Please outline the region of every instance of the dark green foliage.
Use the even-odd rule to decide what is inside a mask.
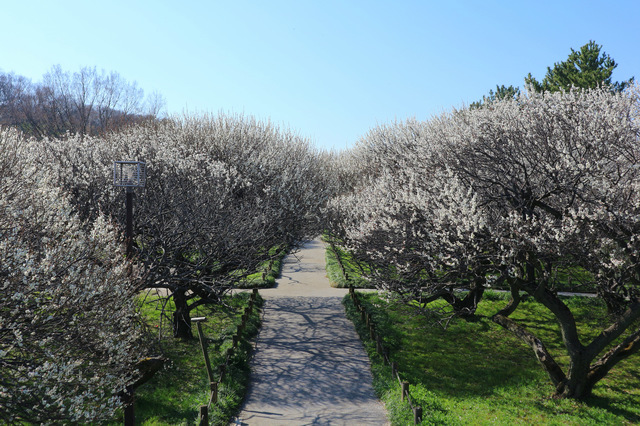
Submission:
[[[490,90],[488,96],[483,96],[482,100],[477,102],[473,102],[469,107],[473,109],[482,107],[488,104],[497,100],[512,99],[516,99],[520,94],[520,89],[511,85],[507,87],[503,85],[499,86],[496,86],[496,92]]]
[[[538,92],[546,91],[553,92],[562,90],[567,91],[573,86],[580,88],[596,88],[602,85],[611,86],[612,90],[618,92],[623,90],[634,79],[632,78],[627,81],[612,83],[611,76],[617,64],[611,57],[601,50],[602,46],[590,41],[577,51],[572,49],[566,61],[555,63],[553,68],[549,67],[543,81],[539,82],[529,73],[524,82]]]
[[[577,51],[572,49],[566,61],[555,63],[553,68],[547,66],[547,72],[542,82],[537,81],[530,72],[525,78],[525,84],[537,92],[554,92],[562,90],[567,91],[574,87],[587,89],[599,87],[603,85],[610,86],[613,92],[619,92],[625,89],[634,79],[633,77],[626,81],[612,83],[612,72],[618,65],[613,59],[603,51],[601,51],[602,47],[591,40]],[[494,101],[506,99],[517,99],[520,94],[520,88],[512,86],[496,85],[496,91],[490,90],[488,96],[483,96],[482,100],[470,104],[471,109],[484,107]]]

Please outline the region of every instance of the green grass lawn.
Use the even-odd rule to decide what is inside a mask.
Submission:
[[[479,307],[476,321],[453,320],[446,330],[435,324],[435,319],[419,315],[410,307],[370,293],[360,295],[362,301],[374,318],[392,360],[397,362],[402,379],[409,382],[412,397],[424,409],[423,424],[461,425],[474,424],[553,424],[562,425],[631,424],[640,422],[640,356],[633,357],[620,363],[596,386],[593,397],[584,402],[550,399],[554,387],[538,363],[531,350],[508,332],[492,322],[489,317],[507,302],[499,295],[490,295]],[[344,301],[348,315],[356,325],[372,360],[374,387],[386,404],[394,425],[413,424],[413,416],[407,404],[400,402],[400,390],[397,380],[391,379],[391,370],[380,358],[348,295]],[[521,308],[523,313],[516,312],[511,317],[523,321],[526,327],[541,337],[558,361],[565,366],[567,361],[556,323],[546,310],[533,301],[526,301]],[[581,333],[593,338],[605,320],[605,308],[594,299],[574,298],[568,302],[581,324]]]
[[[269,250],[269,254],[275,258],[272,260],[263,262],[260,268],[260,272],[249,275],[237,284],[237,287],[245,289],[252,288],[270,288],[274,287],[277,278],[280,276],[282,268],[282,262],[287,253],[287,250],[278,247],[274,247]]]
[[[159,372],[148,382],[137,388],[135,408],[136,424],[145,425],[196,425],[200,405],[206,405],[209,399],[209,381],[195,325],[194,332],[195,339],[188,341],[173,338],[169,318],[162,318],[158,304],[148,297],[142,309],[147,322],[152,330],[162,355],[169,360],[164,369]],[[241,321],[242,312],[248,304],[250,293],[241,293],[225,298],[225,305],[207,306],[199,307],[192,313],[192,317],[204,316],[208,319],[203,324],[203,329],[208,345],[208,352],[216,378],[220,377],[216,367],[223,363],[226,351],[232,344],[232,337]],[[219,403],[210,409],[209,417],[212,424],[226,425],[238,409],[244,397],[249,378],[249,368],[248,364],[251,348],[247,341],[243,341],[230,360],[230,366],[219,390]],[[254,309],[243,336],[250,337],[256,335],[260,322],[259,310]],[[170,314],[173,308],[170,301],[167,310]],[[263,302],[258,295],[258,307]]]
[[[327,275],[332,287],[345,288],[352,286],[355,288],[369,288],[371,285],[362,275],[368,268],[364,265],[357,263],[350,254],[346,252],[337,246],[327,245],[326,254],[325,253]],[[339,265],[338,258],[342,264],[345,272],[347,276],[345,277]]]

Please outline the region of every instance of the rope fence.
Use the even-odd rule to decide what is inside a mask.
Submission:
[[[362,320],[367,326],[371,340],[375,342],[376,346],[376,352],[381,355],[386,363],[391,366],[392,373],[392,377],[396,378],[401,388],[402,401],[407,400],[413,412],[414,424],[419,424],[422,420],[423,412],[422,407],[415,404],[411,399],[409,388],[409,382],[403,381],[399,374],[397,363],[390,360],[388,349],[384,347],[381,335],[376,331],[376,326],[370,314],[361,303],[359,298],[353,287],[349,286],[349,295],[357,311],[360,312]]]
[[[206,341],[201,325],[202,322],[206,321],[206,317],[200,317],[192,318],[191,321],[196,323],[201,346],[210,384],[210,396],[208,404],[200,406],[199,415],[199,425],[204,426],[209,424],[209,416],[208,414],[212,404],[217,404],[218,400],[218,390],[227,372],[232,356],[239,345],[248,322],[249,318],[253,311],[258,294],[258,289],[254,288],[250,297],[248,305],[245,309],[241,318],[241,322],[232,336],[232,346],[226,351],[223,363],[217,366],[218,380],[216,381],[214,377],[214,372],[210,362],[207,350]]]

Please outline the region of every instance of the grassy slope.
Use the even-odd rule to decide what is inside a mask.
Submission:
[[[453,321],[446,330],[434,325],[434,321],[418,315],[409,307],[384,300],[373,294],[363,296],[368,309],[373,315],[383,335],[392,360],[398,362],[401,376],[412,384],[411,391],[413,398],[419,400],[424,410],[424,424],[626,424],[640,422],[640,357],[636,356],[621,363],[597,386],[591,399],[585,402],[551,399],[552,386],[528,347],[486,317],[505,304],[504,300],[489,300],[480,304],[479,315],[486,315],[473,322]],[[392,417],[393,424],[412,424],[412,416],[407,406],[399,401],[400,395],[398,383],[391,379],[390,368],[382,363],[360,322],[348,296],[344,301],[349,316],[359,329],[372,360],[376,389],[385,401]],[[526,326],[543,337],[559,362],[566,363],[556,324],[547,312],[534,302],[526,302],[527,317],[535,319],[525,321]],[[582,320],[581,332],[593,336],[603,320],[604,309],[588,299],[572,302],[576,317]],[[523,319],[523,315],[515,313],[512,317]]]
[[[150,425],[196,424],[199,407],[206,404],[209,398],[209,384],[203,356],[198,338],[188,341],[171,338],[171,327],[167,318],[161,319],[160,311],[156,303],[146,303],[143,308],[143,312],[158,341],[164,357],[171,361],[148,382],[137,390],[135,412],[137,424]],[[226,306],[200,306],[191,316],[207,316],[203,329],[208,342],[208,352],[216,377],[218,377],[217,366],[223,363],[223,355],[231,345],[231,338],[241,321],[242,312],[248,303],[249,293],[241,293],[225,300]],[[242,402],[248,384],[249,374],[248,362],[251,350],[250,344],[244,341],[234,353],[230,367],[219,391],[219,404],[211,408],[209,416],[212,424],[227,424]],[[250,337],[256,334],[260,323],[260,313],[255,308],[243,337]],[[168,305],[166,310],[171,311],[173,306]]]

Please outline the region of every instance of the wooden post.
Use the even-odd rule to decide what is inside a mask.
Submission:
[[[395,362],[391,362],[392,377],[395,378],[397,377],[398,373],[398,367],[397,362],[393,361]]]
[[[220,381],[222,381],[226,371],[226,366],[227,365],[223,364],[219,366]]]
[[[376,337],[376,347],[377,351],[381,356],[383,353],[383,347],[380,336],[378,334]]]
[[[414,413],[414,424],[419,424],[422,420],[422,407],[418,406],[417,406],[413,409]]]
[[[206,320],[206,317],[197,317],[190,320],[195,323],[196,321],[199,338],[208,375],[209,381],[210,383],[214,382],[213,375],[207,349],[206,346],[206,342],[204,334],[202,330],[201,323]]]
[[[202,426],[207,426],[209,425],[208,412],[208,406],[206,405],[202,405],[201,407],[200,405],[199,421],[199,425]]]
[[[211,383],[210,384],[210,389],[211,393],[210,396],[209,406],[212,404],[216,404],[218,401],[218,384],[217,382],[213,382]]]
[[[239,339],[237,334],[233,336],[232,337],[232,348],[236,348],[238,345],[238,341]]]
[[[401,384],[402,400],[403,402],[408,395],[409,389],[409,383],[405,381],[404,380]]]

